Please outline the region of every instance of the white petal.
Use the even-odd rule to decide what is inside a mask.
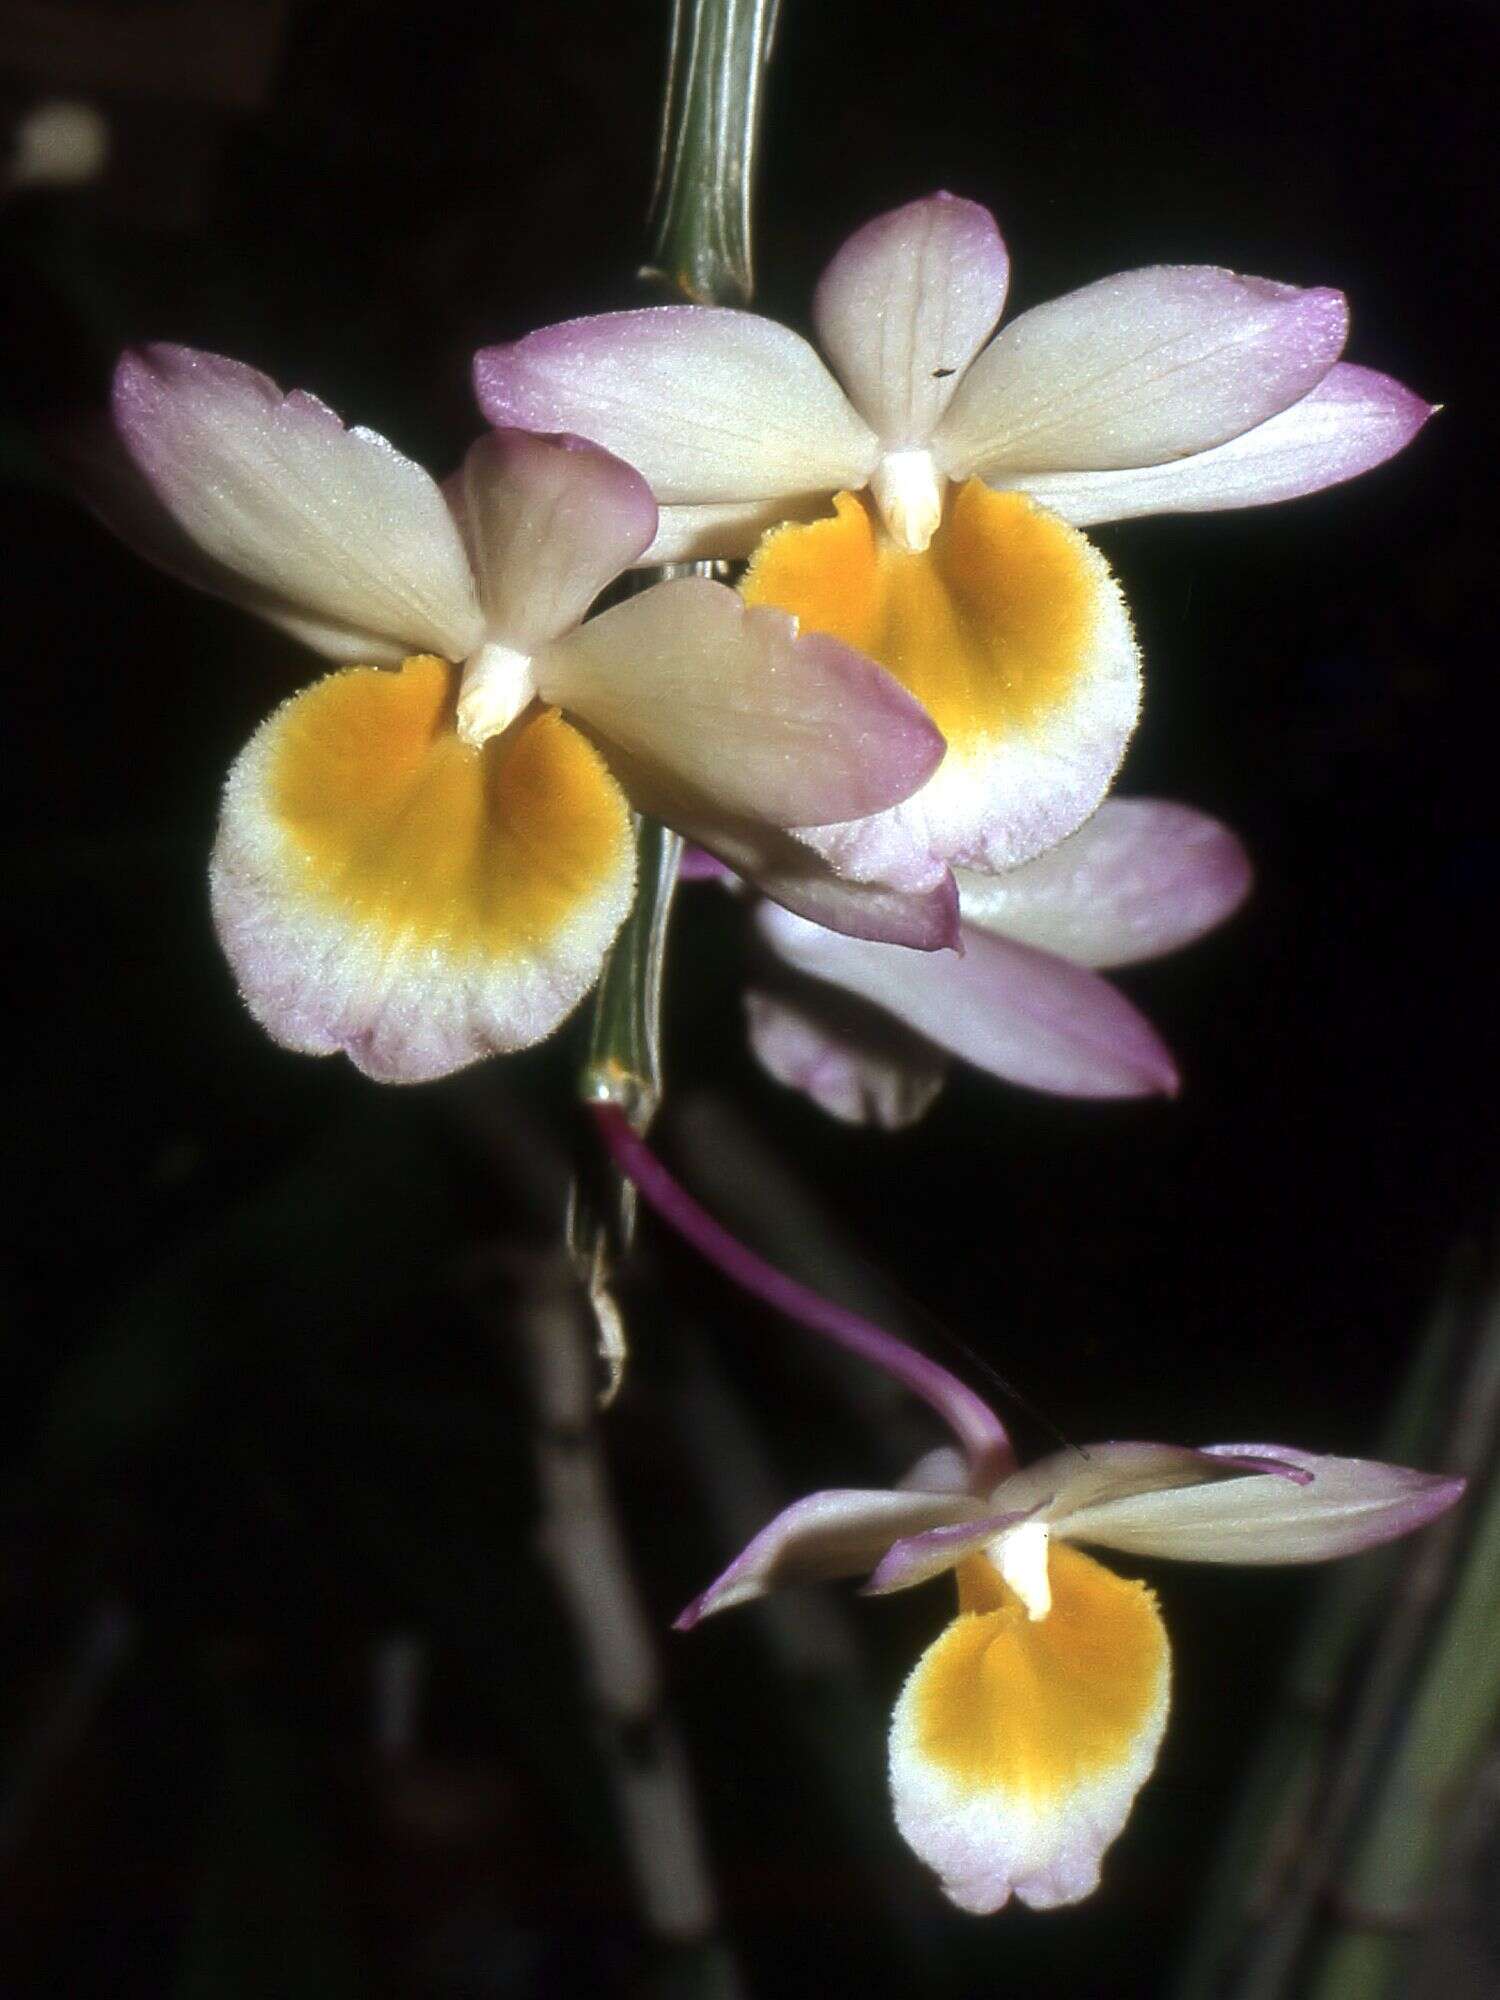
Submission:
[[[1067,520],[1080,526],[1159,513],[1213,511],[1280,502],[1332,487],[1379,465],[1409,444],[1435,410],[1388,375],[1340,362],[1305,396],[1284,411],[1221,445],[1164,464],[1116,471],[1038,472],[994,477],[996,487],[1019,486]]]
[[[1005,328],[971,367],[932,442],[940,466],[955,477],[1150,466],[1208,449],[1269,419],[1309,392],[1335,363],[1347,333],[1347,307],[1339,293],[1304,289],[1208,267],[1164,266],[1120,274],[1031,310]]]
[[[1067,1517],[1099,1502],[1172,1487],[1182,1487],[1244,1476],[1245,1468],[1218,1460],[1198,1448],[1132,1440],[1112,1440],[1083,1447],[1068,1447],[1049,1454],[1008,1475],[990,1494],[989,1505],[1008,1509],[1043,1507],[1043,1518],[1056,1528]]]
[[[429,651],[456,660],[480,643],[482,624],[462,540],[439,488],[426,472],[368,429],[346,430],[335,413],[302,391],[284,396],[273,382],[240,363],[182,348],[157,346],[122,358],[114,384],[114,421],[137,467],[178,525],[202,553],[264,599],[265,614],[308,639],[345,658],[360,634],[379,653]]]
[[[1224,825],[1187,807],[1163,801],[1111,798],[1077,831],[1042,856],[998,875],[958,873],[964,922],[1092,967],[1122,966],[1176,950],[1222,922],[1243,901],[1251,885],[1250,863],[1237,837]]]
[[[799,971],[841,987],[893,1015],[941,1048],[997,1076],[1054,1093],[1087,1097],[1127,1097],[1174,1090],[1178,1079],[1170,1056],[1146,1021],[1104,980],[1061,959],[979,933],[967,934],[963,954],[919,954],[830,933],[776,906],[764,905],[757,912],[757,926],[779,956]]]
[[[673,824],[772,900],[819,927],[857,938],[903,946],[921,952],[953,949],[959,941],[958,894],[951,871],[946,871],[932,887],[909,892],[880,883],[845,880],[806,844],[806,836],[751,822],[716,819],[705,805],[689,812],[675,811],[668,799],[654,797],[649,786],[637,792],[642,808],[662,817],[671,814]]]
[[[814,297],[813,316],[821,345],[857,408],[888,448],[925,443],[954,395],[960,378],[1000,318],[1008,280],[1008,257],[993,218],[981,205],[940,192],[873,219],[844,243],[823,274]]]
[[[490,433],[469,448],[457,483],[458,512],[473,559],[475,578],[489,638],[528,656],[581,621],[600,591],[640,557],[656,533],[657,509],[644,480],[632,468],[582,440],[511,431]]]
[[[890,886],[904,892],[924,892],[950,879],[950,869],[944,853],[946,827],[929,809],[928,786],[919,798],[865,818],[801,830],[797,838],[825,861],[844,881]]]
[[[805,826],[840,819],[907,797],[942,759],[942,739],[921,708],[891,676],[854,651],[819,634],[798,639],[794,620],[780,612],[748,609],[732,590],[704,579],[687,578],[663,583],[605,612],[539,656],[535,667],[542,696],[572,711],[670,790],[713,803],[725,816],[752,818],[782,826]]]
[[[787,1584],[842,1578],[869,1570],[892,1541],[942,1523],[958,1521],[976,1510],[970,1496],[922,1494],[896,1490],[831,1489],[803,1497],[778,1514],[676,1621],[679,1629],[689,1629],[704,1617],[758,1597]]]
[[[875,438],[807,342],[773,321],[731,309],[683,306],[649,308],[568,321],[539,330],[517,342],[484,350],[475,359],[475,383],[481,407],[491,423],[531,430],[570,432],[590,439],[637,467],[663,505],[767,500],[864,484],[878,456]]]
[[[1060,1491],[1053,1521],[1054,1533],[1076,1540],[1147,1555],[1187,1560],[1257,1565],[1314,1562],[1358,1552],[1421,1527],[1451,1506],[1462,1492],[1464,1482],[1379,1462],[1316,1455],[1277,1445],[1207,1446],[1207,1456],[1267,1458],[1313,1476],[1308,1481],[1271,1473],[1138,1492],[1063,1510],[1068,1496]]]

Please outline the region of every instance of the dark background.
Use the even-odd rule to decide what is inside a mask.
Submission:
[[[403,1092],[271,1047],[240,1010],[208,923],[203,875],[222,773],[255,722],[313,666],[282,639],[145,571],[55,488],[35,428],[100,397],[121,344],[161,336],[242,356],[446,470],[477,426],[466,384],[471,349],[557,317],[631,302],[654,149],[665,12],[649,6],[229,5],[3,8],[4,106],[67,91],[106,110],[116,146],[103,181],[3,206],[6,620],[11,1268],[0,1589],[5,1615],[4,1992],[69,1995],[641,1993],[696,1976],[644,1947],[566,1627],[534,1548],[535,1492],[515,1300],[554,1232],[576,1032],[479,1076]],[[757,1074],[742,1045],[742,919],[715,891],[684,895],[669,982],[667,1153],[760,1244],[828,1276],[833,1238],[1020,1391],[1019,1436],[1240,1438],[1369,1451],[1454,1245],[1489,1229],[1494,1187],[1494,674],[1493,15],[1478,4],[1307,9],[786,3],[766,126],[757,251],[760,307],[800,324],[821,262],[870,213],[941,185],[993,205],[1013,253],[1012,310],[1134,264],[1202,260],[1352,295],[1350,353],[1448,406],[1401,459],[1352,486],[1277,509],[1101,529],[1144,640],[1148,701],[1122,786],[1182,798],[1233,823],[1257,859],[1258,894],[1221,936],[1123,980],[1179,1054],[1187,1085],[1176,1105],[1072,1105],[960,1076],[920,1127],[896,1137],[840,1129]],[[606,1429],[623,1507],[697,1777],[730,1940],[757,1995],[1163,1992],[1313,1579],[1180,1570],[1155,1577],[1177,1642],[1177,1712],[1160,1767],[1092,1902],[1071,1913],[958,1918],[901,1848],[882,1797],[884,1715],[905,1671],[947,1612],[939,1587],[877,1606],[825,1591],[853,1667],[789,1679],[755,1612],[676,1639],[667,1621],[729,1556],[689,1437],[707,1369],[757,1443],[773,1495],[887,1478],[922,1424],[862,1401],[847,1379],[649,1230],[627,1302],[639,1359]],[[418,1639],[427,1677],[417,1739],[386,1759],[371,1748],[370,1659],[394,1633]],[[790,1172],[827,1220],[827,1240],[775,1178]],[[85,1671],[101,1633],[126,1635],[110,1671]]]

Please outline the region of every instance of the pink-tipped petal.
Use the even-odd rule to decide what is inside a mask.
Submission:
[[[661,503],[692,504],[767,500],[864,484],[876,461],[876,440],[807,342],[775,322],[732,309],[683,306],[650,308],[566,321],[475,356],[475,385],[481,407],[491,423],[533,430],[571,432],[589,438],[638,468]]]
[[[1276,503],[1323,490],[1377,467],[1410,444],[1435,409],[1389,376],[1353,364],[1339,363],[1305,396],[1275,416],[1223,444],[1165,464],[1113,471],[1040,472],[995,477],[996,486],[1020,486],[1049,508],[1078,527],[1160,513],[1214,511]]]
[[[77,495],[106,528],[142,558],[189,587],[219,597],[272,622],[323,654],[348,663],[395,664],[408,653],[404,645],[366,632],[320,622],[296,612],[212,558],[185,532],[130,456],[112,425],[102,419],[72,425],[49,440],[52,458]]]
[[[960,939],[958,891],[950,870],[931,888],[909,893],[884,884],[844,881],[806,843],[805,835],[745,819],[733,820],[715,813],[707,802],[672,794],[639,767],[616,756],[615,769],[637,809],[665,821],[704,850],[726,872],[814,924],[853,937],[928,952],[956,949]]]
[[[178,347],[154,346],[122,358],[115,376],[112,411],[123,444],[160,501],[202,556],[240,581],[244,600],[307,638],[335,657],[390,657],[425,651],[458,660],[479,643],[483,626],[461,537],[438,486],[425,471],[372,431],[346,428],[331,410],[303,391],[284,395],[270,379],[231,359]]]
[[[979,204],[940,192],[874,218],[843,243],[824,272],[814,296],[813,317],[821,344],[856,409],[867,419],[887,448],[925,444],[952,399],[962,375],[999,320],[1008,284],[1009,259],[992,215]]]
[[[745,997],[749,1044],[760,1063],[778,1082],[806,1094],[828,1114],[844,1123],[898,1130],[920,1120],[940,1092],[947,1066],[928,1045],[890,1030],[877,1036],[860,1033],[861,1024],[834,1021],[821,1007],[783,996],[752,990]]]
[[[1178,1076],[1169,1053],[1144,1018],[1103,979],[1060,958],[978,932],[966,932],[963,956],[920,957],[834,935],[767,905],[756,914],[762,933],[783,961],[880,1007],[955,1056],[1004,1079],[1058,1094],[1099,1099],[1175,1092]]]
[[[1249,860],[1238,838],[1223,824],[1186,806],[1157,800],[1111,798],[1077,831],[1046,854],[997,876],[960,871],[961,906],[965,923],[1094,968],[1117,967],[1163,955],[1189,943],[1226,919],[1247,896],[1253,878]]]
[[[1266,1472],[1306,1484],[1306,1475],[1296,1468],[1254,1456],[1246,1457],[1163,1443],[1113,1440],[1055,1451],[1011,1474],[988,1496],[991,1507],[1024,1508],[1044,1506],[1046,1520],[1062,1534],[1073,1516],[1093,1506],[1160,1490],[1215,1483]]]
[[[457,483],[457,510],[470,553],[488,638],[529,655],[578,624],[600,592],[645,552],[657,529],[657,509],[647,484],[634,469],[580,438],[540,436],[516,430],[492,432],[469,447]]]
[[[1060,1492],[1053,1509],[1055,1532],[1068,1538],[1146,1555],[1196,1561],[1264,1565],[1314,1562],[1356,1553],[1421,1528],[1456,1503],[1466,1482],[1381,1462],[1316,1455],[1280,1445],[1247,1444],[1207,1446],[1199,1457],[1234,1462],[1241,1476],[1099,1498],[1061,1512],[1069,1497]],[[1258,1461],[1274,1469],[1258,1473],[1248,1469]]]
[[[84,505],[133,552],[188,587],[214,595],[269,622],[320,655],[345,664],[397,665],[409,653],[406,644],[295,609],[209,556],[179,524],[127,451],[112,425],[102,418],[72,426],[49,439],[51,456]]]
[[[891,1490],[830,1490],[809,1495],[789,1506],[753,1538],[739,1556],[675,1621],[677,1630],[688,1630],[707,1616],[761,1596],[788,1584],[839,1579],[868,1570],[895,1540],[944,1523],[956,1522],[973,1511],[975,1502],[962,1496],[921,1495]]]
[[[855,940],[908,949],[921,954],[957,951],[961,942],[957,890],[951,873],[930,890],[907,892],[881,885],[843,881],[818,866],[816,857],[793,856],[785,844],[752,871],[757,886],[773,902],[819,928]]]
[[[953,878],[943,843],[947,829],[929,809],[933,787],[928,786],[920,798],[864,818],[803,830],[799,837],[844,881],[884,885],[906,892],[923,892]]]
[[[748,824],[712,826],[700,819],[691,830],[737,873],[752,881],[771,901],[820,928],[855,939],[904,947],[917,952],[945,952],[959,948],[961,937],[958,891],[952,872],[947,870],[931,888],[907,891],[886,884],[843,879],[800,835]]]
[[[1306,395],[1334,366],[1347,334],[1348,310],[1340,293],[1324,289],[1307,290],[1209,267],[1160,266],[1114,276],[1031,310],[1005,327],[969,370],[932,442],[940,467],[957,477],[1153,466],[1209,449],[1264,422]]]
[[[927,1529],[893,1542],[870,1576],[862,1595],[884,1595],[906,1590],[950,1570],[968,1556],[979,1552],[994,1538],[1032,1516],[1037,1508],[988,1514],[971,1520]]]
[[[808,826],[877,810],[914,792],[942,760],[944,742],[921,705],[875,663],[824,635],[797,636],[795,621],[781,612],[748,608],[728,587],[695,577],[661,584],[605,612],[539,656],[535,670],[542,695],[572,711],[670,790],[705,800],[727,818],[751,818],[782,827]]]

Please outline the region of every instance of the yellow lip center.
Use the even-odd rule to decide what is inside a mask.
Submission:
[[[921,1753],[966,1792],[1000,1791],[1041,1805],[1127,1760],[1141,1732],[1161,1710],[1169,1664],[1167,1638],[1151,1591],[1123,1578],[1066,1544],[1053,1544],[1050,1555],[1051,1608],[1045,1617],[1035,1620],[984,1554],[969,1558],[957,1568],[961,1614],[929,1651],[918,1671],[916,1722]]]
[[[1067,700],[1085,666],[1096,628],[1103,564],[1084,536],[1019,493],[995,492],[974,479],[950,491],[931,546],[914,553],[883,536],[867,502],[846,493],[836,496],[834,518],[775,529],[762,541],[741,587],[746,600],[796,614],[803,629],[829,634],[878,660],[922,702],[957,754],[1034,728]]]
[[[268,806],[298,862],[298,890],[375,929],[393,941],[425,942],[456,954],[504,955],[542,945],[615,867],[629,835],[628,808],[597,752],[554,710],[534,709],[478,748],[461,740],[454,725],[460,670],[433,656],[414,656],[395,672],[358,667],[330,675],[298,696],[273,720],[274,744],[268,775]]]

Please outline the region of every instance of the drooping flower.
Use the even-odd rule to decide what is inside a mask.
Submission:
[[[1180,804],[1109,798],[1085,825],[1043,856],[994,877],[958,870],[964,953],[929,956],[842,937],[766,902],[757,908],[756,925],[774,954],[803,978],[795,988],[751,989],[746,998],[751,1043],[763,1065],[781,1082],[803,1090],[836,1118],[894,1128],[921,1117],[941,1087],[948,1054],[1012,1082],[1067,1096],[1120,1097],[1176,1092],[1177,1066],[1149,1023],[1097,970],[1140,962],[1174,951],[1226,919],[1250,890],[1250,865],[1240,842],[1223,824]]]
[[[958,1442],[927,1454],[896,1490],[837,1489],[811,1494],[783,1510],[679,1617],[678,1630],[781,1586],[869,1573],[872,1594],[904,1590],[950,1571],[956,1574],[960,1612],[918,1662],[895,1708],[890,1747],[891,1785],[898,1827],[962,1909],[987,1914],[1016,1896],[1038,1908],[1078,1901],[1097,1885],[1101,1861],[1153,1767],[1168,1715],[1170,1648],[1153,1594],[1080,1552],[1079,1543],[1148,1556],[1251,1565],[1306,1563],[1356,1553],[1426,1525],[1458,1500],[1465,1482],[1373,1461],[1315,1455],[1280,1445],[1218,1445],[1196,1449],[1127,1441],[1059,1451],[1022,1470],[995,1411],[937,1361],[771,1265],[732,1235],[677,1182],[616,1105],[593,1106],[600,1141],[652,1211],[736,1285],[894,1380],[939,1415]]]
[[[685,305],[566,321],[476,357],[476,390],[491,422],[582,433],[639,467],[664,509],[648,559],[749,555],[765,532],[744,587],[751,603],[774,604],[884,661],[926,704],[949,742],[944,765],[919,795],[894,812],[810,838],[850,870],[907,887],[930,883],[944,861],[990,871],[1029,859],[1080,825],[1107,789],[1136,720],[1139,666],[1128,618],[1106,565],[1077,528],[1143,513],[1256,505],[1318,490],[1374,466],[1409,442],[1431,411],[1392,379],[1339,361],[1349,322],[1343,297],[1206,267],[1159,266],[1111,277],[1020,315],[992,339],[1005,302],[1010,262],[991,214],[976,203],[939,193],[873,219],[841,246],[817,285],[812,316],[829,364],[791,330],[747,312]]]
[[[999,1909],[1014,1895],[1037,1909],[1078,1902],[1098,1886],[1101,1862],[1155,1763],[1170,1705],[1170,1647],[1154,1592],[1083,1553],[1080,1543],[1138,1555],[1227,1564],[1302,1564],[1352,1554],[1422,1527],[1454,1503],[1465,1483],[1378,1462],[1316,1455],[1281,1445],[1216,1445],[1194,1450],[1156,1443],[1113,1442],[1058,1452],[975,1492],[958,1452],[931,1453],[897,1491],[823,1491],[796,1502],[770,1523],[678,1621],[681,1628],[782,1585],[871,1572],[868,1592],[886,1594],[953,1572],[959,1612],[919,1660],[896,1704],[890,1738],[889,1775],[898,1828],[959,1908],[982,1915]]]
[[[642,554],[656,533],[657,507],[638,473],[584,440],[501,431],[476,442],[448,491],[376,433],[346,427],[324,404],[222,357],[159,346],[121,360],[112,399],[116,446],[83,471],[86,494],[109,524],[162,566],[267,618],[342,666],[281,706],[253,737],[230,771],[211,871],[215,923],[250,1010],[278,1042],[309,1053],[343,1052],[381,1080],[422,1080],[545,1037],[592,985],[634,889],[630,802],[657,812],[744,867],[793,829],[904,798],[941,758],[941,738],[916,702],[871,661],[698,577],[660,584],[584,622],[596,595]],[[761,878],[819,919],[930,946],[947,941],[952,912],[942,899],[861,892],[807,868],[797,881]]]

